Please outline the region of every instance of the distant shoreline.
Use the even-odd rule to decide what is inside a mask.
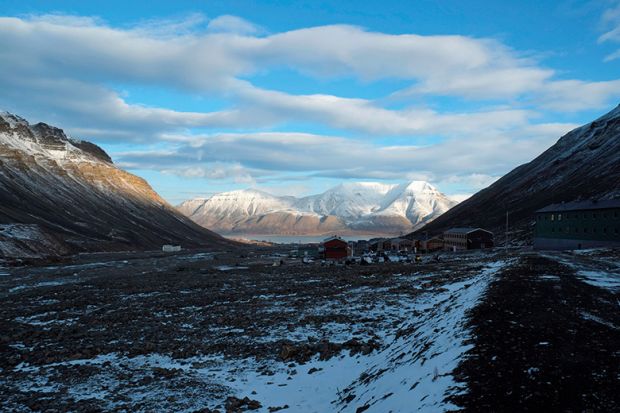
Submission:
[[[272,243],[291,244],[300,243],[304,244],[313,243],[318,243],[331,236],[338,235],[347,241],[353,241],[366,240],[374,238],[394,238],[400,236],[396,234],[331,234],[309,235],[266,235],[244,234],[222,234],[225,238],[238,240],[243,239],[253,241],[266,241]]]

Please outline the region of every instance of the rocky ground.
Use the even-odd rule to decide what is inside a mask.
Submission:
[[[603,412],[620,411],[620,271],[618,254],[605,254],[597,260],[592,256],[563,253],[531,254],[522,254],[519,261],[489,286],[485,300],[472,312],[469,324],[472,328],[474,347],[455,373],[468,384],[468,393],[455,398],[455,403],[465,407],[470,411],[522,411]]]
[[[339,411],[354,412],[479,410],[488,411],[615,411],[620,403],[620,275],[618,251],[593,251],[578,253],[492,252],[442,255],[440,263],[428,258],[421,264],[387,264],[351,267],[308,265],[286,257],[284,266],[271,266],[288,251],[254,247],[238,253],[188,252],[171,255],[159,253],[81,255],[53,265],[11,267],[0,263],[0,411],[221,411]]]

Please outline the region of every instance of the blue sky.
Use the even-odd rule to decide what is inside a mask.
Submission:
[[[565,132],[610,110],[620,101],[620,3],[616,1],[530,1],[508,2],[480,1],[354,1],[151,1],[147,2],[93,1],[0,1],[0,109],[62,127],[73,136],[97,142],[109,152],[118,165],[146,178],[156,190],[175,205],[186,198],[253,186],[278,194],[301,195],[318,192],[345,180],[399,182],[424,178],[458,199],[477,191],[518,165],[535,157]]]

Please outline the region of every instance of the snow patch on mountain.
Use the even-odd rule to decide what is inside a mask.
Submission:
[[[0,118],[9,124],[10,129],[4,132],[0,143],[6,147],[21,151],[24,154],[30,155],[34,157],[39,161],[43,160],[47,161],[51,160],[59,162],[71,161],[90,162],[99,162],[97,158],[74,145],[80,143],[80,141],[69,138],[59,129],[49,127],[43,124],[38,124],[30,126],[28,122],[19,116],[13,115],[7,112],[0,112]]]

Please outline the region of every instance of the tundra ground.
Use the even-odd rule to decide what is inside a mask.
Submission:
[[[257,248],[240,254],[190,252],[172,255],[158,253],[81,255],[54,266],[0,267],[0,397],[3,411],[209,411],[376,412],[469,410],[500,411],[520,410],[613,411],[620,407],[620,252],[607,250],[578,253],[540,253],[525,251],[443,254],[439,263],[428,257],[423,263],[340,266],[307,265],[286,258],[283,266],[274,267],[274,250]]]

